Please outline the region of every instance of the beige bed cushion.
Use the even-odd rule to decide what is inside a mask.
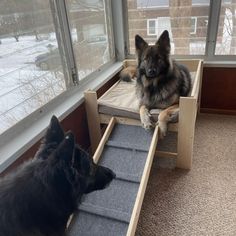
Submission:
[[[135,119],[139,120],[140,119],[139,114],[139,103],[136,94],[135,90],[136,82],[134,79],[132,82],[119,81],[115,84],[102,96],[98,99],[98,107],[99,113],[115,116],[132,118]],[[154,109],[150,111],[150,113],[152,115],[152,119],[156,121],[158,120],[158,114],[160,113],[161,109]],[[196,73],[195,72],[191,72],[192,83],[193,85],[194,78]]]

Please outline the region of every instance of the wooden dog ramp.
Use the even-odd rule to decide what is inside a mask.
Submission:
[[[68,230],[68,236],[102,236],[106,235],[113,236],[134,235],[136,228],[146,188],[153,159],[155,152],[158,139],[158,127],[153,131],[146,131],[140,126],[118,124],[113,116],[104,134],[94,155],[94,160],[100,164],[110,168],[116,173],[116,177],[105,190],[97,191],[84,196],[80,205],[78,213],[74,216]]]

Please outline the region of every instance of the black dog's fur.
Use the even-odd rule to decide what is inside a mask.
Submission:
[[[75,144],[74,137],[71,131],[65,135],[56,117],[52,117],[51,122],[41,146],[34,159],[25,164],[15,173],[7,176],[2,179],[0,183],[0,236],[64,236],[67,222],[69,217],[77,208],[78,203],[83,193],[87,193],[104,188],[111,182],[115,175],[110,169],[96,165],[90,157],[79,146]]]

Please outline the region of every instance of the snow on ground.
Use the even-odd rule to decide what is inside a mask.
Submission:
[[[18,43],[12,38],[1,39],[0,50],[0,122],[0,134],[2,132],[33,111],[37,109],[56,96],[65,90],[65,84],[63,80],[63,74],[61,68],[58,72],[52,71],[43,71],[35,65],[35,59],[38,55],[49,52],[49,47],[53,48],[57,48],[57,42],[55,36],[51,35],[49,38],[41,41],[36,41],[35,36],[21,36]]]
[[[35,65],[35,58],[40,55],[47,53],[58,47],[56,38],[54,33],[52,33],[38,42],[34,36],[21,36],[18,43],[13,37],[1,39],[0,50],[0,134],[13,125],[34,111],[42,106],[55,97],[66,90],[62,67],[60,66],[53,70],[43,70]],[[79,71],[79,78],[83,78],[95,69],[85,69]],[[77,41],[77,33],[73,29],[72,34],[73,43]]]

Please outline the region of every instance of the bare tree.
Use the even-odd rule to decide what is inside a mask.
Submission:
[[[182,54],[182,55],[191,53],[190,52],[190,42],[191,22],[192,1],[193,0],[170,0],[169,2],[170,6],[169,10],[171,21],[171,29],[174,43],[175,47],[175,54]]]

